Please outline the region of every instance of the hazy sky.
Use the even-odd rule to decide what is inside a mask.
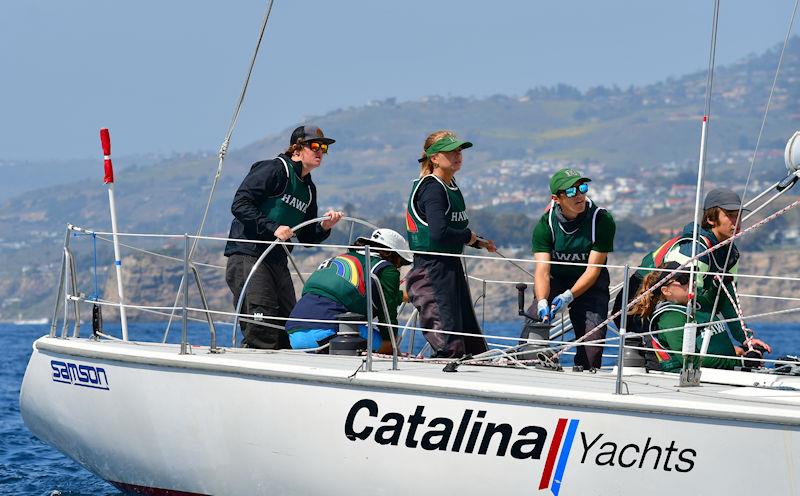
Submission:
[[[706,68],[713,2],[709,0],[672,0],[665,2],[638,0],[496,0],[491,2],[463,0],[303,0],[276,0],[245,105],[231,144],[236,148],[301,121],[305,117],[392,96],[405,101],[428,95],[484,96],[497,93],[520,94],[534,86],[565,82],[583,89],[599,84],[640,85]],[[32,159],[90,157],[99,154],[98,128],[111,127],[115,155],[152,152],[167,153],[217,149],[227,128],[255,42],[267,1],[150,0],[122,1],[5,0],[0,7],[1,82],[0,159]],[[793,0],[722,0],[717,63],[728,63],[783,41],[793,5]]]

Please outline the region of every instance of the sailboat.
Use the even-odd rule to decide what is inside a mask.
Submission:
[[[475,357],[442,361],[401,353],[403,340],[394,344],[392,356],[377,355],[369,348],[357,355],[329,355],[287,351],[265,351],[218,345],[214,316],[223,313],[188,306],[188,291],[192,277],[192,252],[201,235],[185,236],[184,277],[173,306],[182,316],[183,331],[180,345],[130,340],[123,321],[123,339],[108,336],[96,317],[92,336],[80,337],[80,305],[91,304],[138,308],[124,301],[121,285],[117,301],[87,301],[78,288],[69,243],[72,232],[118,235],[69,225],[50,335],[36,339],[20,392],[20,410],[26,425],[35,435],[126,493],[151,495],[354,494],[549,494],[626,494],[638,489],[653,494],[733,494],[760,493],[800,494],[800,376],[790,363],[782,374],[773,369],[703,370],[697,385],[681,384],[675,374],[652,372],[626,362],[624,324],[617,338],[601,344],[617,351],[617,366],[592,372],[564,369],[545,359],[524,359],[520,352],[542,340],[528,340]],[[210,346],[192,346],[185,335],[190,312],[207,317],[211,340]],[[786,148],[792,164],[800,157],[800,147],[792,139]],[[230,139],[231,127],[220,154],[220,167]],[[58,312],[64,308],[63,326],[58,333]],[[792,185],[800,174],[790,169]],[[564,350],[564,343],[543,343]],[[530,261],[493,259],[497,263]]]
[[[17,319],[13,321],[13,325],[45,325],[49,323],[49,320],[45,317],[33,319],[25,319],[19,314]]]

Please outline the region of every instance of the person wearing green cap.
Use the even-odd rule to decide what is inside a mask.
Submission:
[[[576,338],[583,338],[588,329],[593,329],[605,320],[608,311],[610,278],[607,268],[596,266],[606,264],[608,253],[612,252],[615,232],[615,224],[611,214],[595,205],[587,196],[590,179],[574,169],[567,168],[558,171],[550,179],[551,202],[548,211],[541,217],[532,234],[532,251],[537,262],[535,271],[534,290],[536,297],[536,313],[542,321],[551,321],[559,311],[568,310]],[[602,346],[579,346],[576,351],[575,364],[586,369],[595,369],[601,366]],[[604,326],[582,340],[591,341],[605,338],[606,328]],[[551,261],[564,263],[551,265]]]
[[[493,241],[483,239],[467,227],[469,223],[465,201],[454,177],[462,163],[462,150],[473,146],[471,142],[460,140],[450,131],[438,131],[429,135],[424,143],[422,156],[418,161],[421,165],[420,176],[413,184],[406,211],[407,236],[411,250],[456,255],[461,254],[465,245],[496,251]],[[469,287],[461,260],[456,256],[414,253],[413,266],[407,277],[407,290],[410,300],[419,312],[420,326],[427,329],[474,334],[476,336],[464,336],[433,332],[422,332],[432,348],[434,357],[457,357],[486,351],[487,347],[473,309]]]

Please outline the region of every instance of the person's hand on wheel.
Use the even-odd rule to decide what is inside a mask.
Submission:
[[[285,225],[281,225],[276,229],[274,233],[275,237],[283,241],[287,241],[289,239],[294,236],[294,232],[290,227]]]
[[[326,230],[330,230],[334,226],[341,220],[344,215],[344,213],[340,211],[336,211],[329,209],[325,214],[325,216],[329,217],[328,219],[321,221],[321,227]]]

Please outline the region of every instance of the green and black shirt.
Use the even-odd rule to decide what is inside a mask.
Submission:
[[[683,326],[688,321],[685,306],[667,302],[661,302],[656,307],[650,320],[650,331],[670,329],[662,333],[651,335],[651,343],[662,370],[667,371],[675,371],[682,368],[682,355],[678,353],[667,353],[666,351],[681,351],[683,340]],[[728,334],[730,329],[726,322],[716,322],[709,325],[699,327],[696,338],[695,353],[700,351],[704,334],[711,331],[708,354],[728,356],[732,358],[705,357],[702,361],[702,367],[726,369],[732,369],[738,365],[742,365],[741,359],[737,358],[734,346]],[[697,324],[703,324],[711,322],[710,313],[702,310],[697,310],[695,316]],[[695,357],[694,363],[699,362],[699,357]]]
[[[560,207],[553,201],[549,210],[540,219],[532,233],[532,253],[549,253],[552,261],[582,264],[588,263],[590,252],[595,251],[605,253],[613,252],[613,244],[615,232],[615,223],[611,214],[595,205],[592,201],[587,199],[587,209],[577,219],[566,226],[558,220],[555,210]],[[585,265],[572,265],[550,264],[550,273],[552,278],[565,281],[569,284],[574,283],[586,270]],[[609,278],[607,269],[603,268],[597,283],[608,285]]]
[[[746,338],[740,322],[736,320],[738,315],[733,303],[713,275],[706,274],[696,278],[696,301],[702,311],[710,314],[714,306],[714,301],[717,300],[717,310],[725,320],[730,320],[729,325],[733,338],[742,343]],[[694,233],[694,223],[688,223],[679,235],[672,238],[642,259],[640,266],[646,268],[653,268],[668,262],[676,262],[682,265],[687,263],[686,270],[690,268],[690,262],[692,253],[692,237]],[[696,270],[703,272],[714,272],[731,274],[724,278],[724,285],[730,295],[736,295],[735,277],[738,271],[739,250],[733,244],[728,255],[728,247],[724,247],[696,259]],[[719,243],[713,232],[698,226],[698,240],[694,249],[696,256]],[[640,269],[636,275],[642,279],[651,271]]]
[[[464,245],[471,237],[471,231],[467,228],[469,221],[463,196],[455,181],[447,185],[437,176],[430,174],[414,181],[412,187],[412,192],[407,203],[406,220],[407,234],[411,250],[459,254],[463,252]]]
[[[292,227],[300,223],[318,217],[318,211],[315,186],[311,178],[311,174],[301,177],[303,163],[292,161],[289,155],[279,155],[276,159],[258,162],[253,165],[236,192],[231,208],[234,218],[231,224],[229,238],[236,239],[227,242],[224,255],[242,254],[254,256],[260,256],[268,245],[246,242],[250,240],[269,241],[275,240],[274,231],[281,225]],[[329,236],[330,231],[322,229],[320,223],[315,223],[297,231],[298,240],[305,243],[320,243]],[[281,259],[285,261],[286,255],[283,249],[273,249],[267,259],[274,261]]]

